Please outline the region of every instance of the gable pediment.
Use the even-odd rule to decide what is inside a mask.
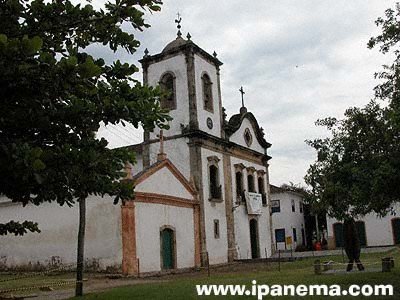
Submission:
[[[157,162],[136,175],[132,179],[135,186],[135,192],[144,193],[152,193],[186,199],[195,200],[197,195],[197,192],[193,186],[167,158],[165,160]]]
[[[264,137],[264,133],[253,114],[249,112],[244,113],[235,115],[230,118],[229,122],[226,123],[224,127],[226,133],[229,138],[229,140],[235,143],[262,153],[272,145],[266,141]]]

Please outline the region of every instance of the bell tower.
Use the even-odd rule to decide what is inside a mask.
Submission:
[[[167,109],[173,119],[170,123],[170,129],[164,132],[166,139],[175,136],[183,134],[188,131],[199,130],[220,138],[223,137],[222,128],[223,116],[221,100],[220,75],[220,66],[223,64],[218,60],[215,51],[212,56],[194,43],[191,39],[189,32],[185,38],[182,37],[181,28],[181,18],[178,14],[178,18],[176,21],[178,30],[176,38],[165,46],[162,52],[151,56],[146,48],[144,57],[140,61],[143,68],[144,84],[152,86],[159,86],[167,94],[160,101],[161,107]],[[159,132],[156,128],[154,132],[145,133],[145,141],[155,139]]]

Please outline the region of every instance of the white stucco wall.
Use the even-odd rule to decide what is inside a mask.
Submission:
[[[287,192],[282,193],[275,193],[271,194],[271,201],[276,200],[280,200],[281,212],[272,214],[273,234],[274,247],[276,247],[276,250],[285,250],[285,243],[280,243],[276,244],[275,237],[275,229],[285,229],[285,236],[287,237],[291,236],[293,244],[293,251],[297,245],[301,245],[303,242],[301,230],[304,229],[305,232],[304,217],[304,213],[300,213],[300,205],[303,201],[302,197],[295,193]],[[298,243],[294,242],[293,232],[293,228],[296,228],[297,242]],[[292,212],[292,198],[295,202],[295,212]],[[287,244],[286,249],[290,250],[291,246]]]
[[[391,220],[399,217],[400,211],[400,205],[396,205],[394,210],[396,215],[388,215],[382,218],[381,218],[374,214],[369,214],[362,218],[357,219],[357,221],[364,221],[365,223],[366,239],[368,247],[379,246],[386,246],[394,244],[394,240],[392,224]],[[334,239],[334,235],[333,224],[340,222],[334,218],[327,217],[327,229],[328,239]]]
[[[264,154],[264,149],[258,142],[255,134],[254,129],[250,121],[246,118],[245,118],[242,123],[239,129],[234,133],[232,135],[229,139],[231,141],[237,144],[242,146]],[[250,128],[249,129],[252,135],[252,143],[249,148],[245,142],[244,135],[246,128]]]
[[[202,158],[203,178],[204,211],[205,217],[205,225],[207,249],[209,256],[210,264],[219,264],[227,262],[228,247],[227,238],[227,229],[225,203],[224,186],[225,186],[223,172],[223,160],[222,154],[202,148],[201,151]],[[207,157],[211,156],[216,156],[220,159],[219,164],[219,177],[222,188],[222,197],[224,201],[220,202],[213,202],[209,201],[210,195],[209,184],[208,161]],[[214,220],[219,220],[220,236],[217,240],[214,236]]]
[[[18,265],[22,266],[30,263],[34,264],[38,262],[45,265],[49,264],[53,256],[58,256],[64,264],[76,263],[76,255],[79,213],[77,204],[71,208],[66,206],[62,207],[53,203],[45,203],[39,206],[28,205],[24,208],[20,205],[11,203],[7,204],[2,203],[0,207],[0,223],[12,220],[19,221],[30,220],[38,223],[42,233],[28,233],[22,237],[12,235],[0,236],[0,261],[10,267]],[[112,267],[120,267],[122,260],[121,217],[121,210],[120,205],[113,205],[112,197],[89,197],[87,201],[85,250],[85,258],[89,260],[97,259],[101,268]]]
[[[161,257],[160,228],[167,225],[175,228],[176,240],[177,268],[185,268],[194,267],[194,231],[193,208],[172,207],[160,204],[136,203],[136,207],[135,211],[136,215],[136,234],[137,256],[140,262],[140,272],[152,272],[161,270]]]
[[[236,246],[239,259],[251,259],[251,253],[250,230],[249,216],[247,213],[246,204],[237,202],[238,197],[236,190],[235,164],[242,164],[246,167],[253,167],[257,170],[262,170],[267,171],[265,167],[236,157],[231,157],[232,187],[234,208],[236,207],[234,211],[235,232]],[[268,206],[262,207],[262,214],[257,217],[258,225],[259,249],[260,257],[265,258],[266,252],[269,257],[272,251],[271,244],[271,234],[269,210]],[[243,189],[248,191],[247,175],[247,171],[245,168],[242,172],[243,176]],[[264,176],[264,186],[266,192],[269,183],[268,182],[268,177],[266,173]],[[257,172],[254,176],[256,192],[258,192]],[[269,204],[268,193],[267,194],[267,205]]]
[[[173,120],[170,124],[170,129],[163,132],[167,135],[174,135],[182,133],[180,124],[189,125],[189,103],[188,99],[187,76],[187,70],[184,53],[153,64],[148,67],[148,84],[152,86],[157,86],[163,74],[168,71],[172,72],[175,76],[176,98],[176,109],[169,112]],[[156,135],[159,134],[159,130],[155,129],[153,133],[150,134],[151,139],[156,138]]]
[[[137,185],[136,184],[135,191],[137,192],[154,193],[163,195],[167,195],[182,198],[189,199],[193,199],[192,195],[181,183],[172,173],[167,167],[164,167],[155,173],[151,175],[145,180]]]
[[[215,66],[204,59],[200,56],[196,54],[194,59],[195,63],[195,73],[196,93],[197,107],[199,126],[200,130],[207,132],[215,136],[221,137],[221,123],[220,100],[218,91],[218,87],[217,70]],[[213,108],[213,113],[208,111],[204,109],[204,104],[203,93],[202,80],[201,78],[204,73],[208,74],[211,80],[212,84]],[[206,122],[208,117],[212,118],[213,124],[213,128],[209,129]]]
[[[188,143],[188,138],[183,137],[181,138],[172,140],[168,140],[164,141],[164,151],[167,155],[167,157],[185,177],[188,181],[190,178],[190,157]],[[156,163],[157,159],[157,155],[160,150],[160,146],[159,142],[150,145],[150,164]]]

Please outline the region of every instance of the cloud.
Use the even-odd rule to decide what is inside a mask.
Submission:
[[[142,45],[133,56],[120,51],[115,54],[95,47],[90,50],[112,62],[116,57],[135,64],[143,55],[144,48],[148,48],[151,54],[159,53],[166,44],[175,37],[176,31],[174,20],[178,11],[183,15],[182,31],[191,33],[193,41],[209,53],[216,51],[223,62],[221,73],[223,103],[229,115],[238,112],[241,101],[238,89],[243,85],[246,91],[245,99],[247,108],[254,113],[265,130],[268,141],[273,144],[270,153],[273,157],[270,170],[271,183],[279,184],[290,181],[301,182],[309,165],[316,155],[304,140],[326,135],[326,131],[313,125],[316,119],[331,116],[341,117],[347,107],[365,105],[373,96],[373,88],[377,83],[372,76],[388,60],[375,50],[368,50],[366,46],[369,38],[378,32],[373,20],[382,15],[385,9],[393,6],[396,1],[382,0],[340,0],[320,1],[314,0],[282,1],[264,0],[243,1],[235,0],[202,0],[166,0],[160,13],[146,15],[147,21],[153,26],[141,33],[135,33]],[[134,136],[140,137],[135,131]]]

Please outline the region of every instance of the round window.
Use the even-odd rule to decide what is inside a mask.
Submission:
[[[213,122],[211,118],[209,116],[207,119],[207,127],[210,129],[214,128],[213,127]]]
[[[250,128],[246,128],[244,134],[244,139],[247,145],[248,146],[250,147],[252,143],[253,138],[251,133],[249,129]]]

